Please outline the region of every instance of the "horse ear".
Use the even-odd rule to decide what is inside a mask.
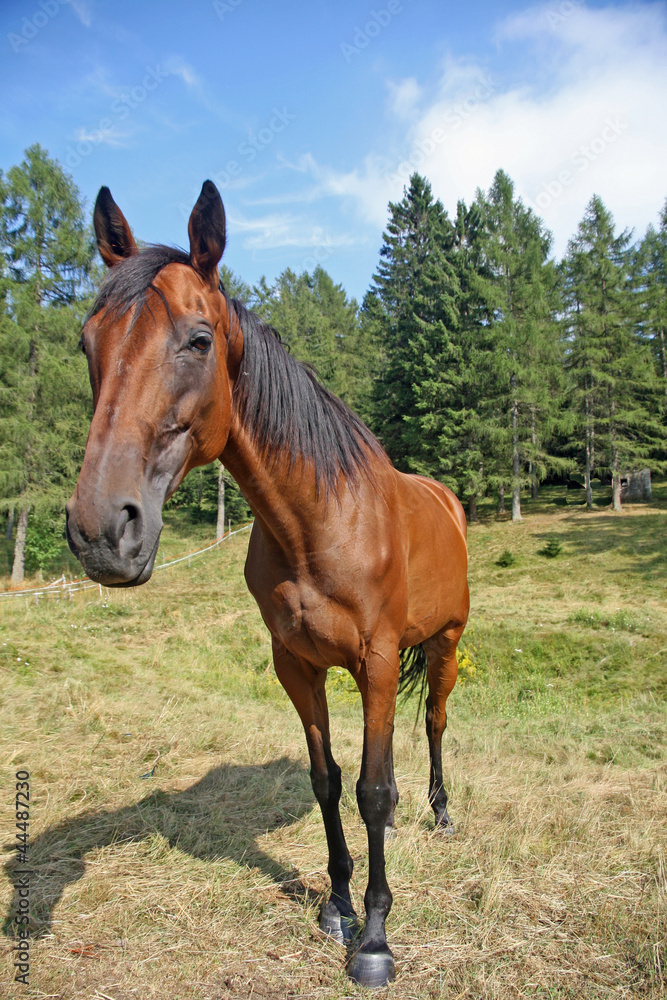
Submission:
[[[126,219],[111,195],[109,188],[104,186],[99,191],[95,205],[93,219],[99,252],[108,267],[112,267],[123,259],[137,253],[138,249]]]
[[[224,206],[216,186],[208,179],[203,185],[201,192],[189,219],[188,230],[190,242],[190,257],[192,265],[204,279],[215,289],[218,285],[217,266],[224,251],[226,239],[226,226]]]

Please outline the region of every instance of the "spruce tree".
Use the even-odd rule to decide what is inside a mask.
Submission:
[[[487,411],[487,400],[491,367],[491,345],[489,341],[490,281],[483,254],[484,219],[478,205],[474,204],[468,209],[463,201],[459,201],[451,239],[445,246],[445,252],[456,277],[457,313],[449,328],[447,350],[433,378],[426,379],[417,392],[425,445],[430,445],[438,463],[432,473],[452,488],[467,506],[469,521],[477,520],[477,503],[487,490],[492,463],[493,443]]]
[[[487,266],[493,277],[493,298],[490,322],[493,347],[494,386],[490,389],[495,401],[496,475],[498,487],[510,480],[512,487],[512,520],[521,520],[520,490],[528,473],[534,484],[545,475],[549,460],[546,442],[554,427],[553,384],[558,376],[558,337],[554,323],[555,301],[555,274],[549,259],[551,236],[544,228],[542,221],[514,195],[514,184],[504,171],[499,170],[487,195],[479,194],[477,201],[484,214],[486,225],[485,253]]]
[[[459,282],[450,258],[454,240],[454,228],[441,203],[433,199],[430,183],[415,172],[401,202],[389,204],[390,217],[380,253],[381,260],[363,308],[379,327],[384,344],[383,363],[375,384],[375,425],[388,452],[399,468],[439,477],[446,469],[446,457],[441,454],[439,439],[450,395],[451,380],[455,380],[455,350],[451,335],[458,322]]]
[[[637,286],[643,297],[639,331],[642,339],[649,344],[654,356],[657,372],[663,386],[663,395],[667,396],[667,201],[660,214],[660,222],[657,231],[653,226],[649,226],[644,239],[638,247],[635,262],[635,271]]]
[[[575,384],[574,409],[578,417],[577,427],[585,460],[587,500],[591,505],[590,478],[595,468],[612,473],[612,509],[621,511],[621,475],[652,459],[655,466],[657,452],[664,440],[664,428],[655,406],[656,376],[649,348],[638,336],[640,313],[638,296],[633,289],[631,269],[630,232],[616,233],[613,217],[598,196],[593,196],[575,235],[569,243],[563,266],[569,333],[569,366]]]
[[[83,451],[89,420],[89,394],[85,362],[76,348],[84,308],[80,301],[88,290],[87,281],[94,249],[91,233],[85,222],[82,200],[72,180],[38,144],[29,148],[21,165],[11,169],[2,181],[0,212],[0,247],[5,265],[3,277],[4,307],[0,337],[0,472],[3,507],[17,511],[17,526],[11,584],[18,585],[23,579],[30,509],[51,513],[63,509]]]

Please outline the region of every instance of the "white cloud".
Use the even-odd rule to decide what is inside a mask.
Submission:
[[[174,56],[169,57],[165,62],[165,68],[167,72],[178,77],[191,89],[197,89],[201,87],[201,82],[192,66],[179,56]]]
[[[86,27],[90,27],[92,20],[93,3],[92,0],[69,0],[70,5],[81,22]]]
[[[469,61],[446,61],[437,90],[405,131],[403,146],[391,157],[370,153],[356,169],[342,173],[316,163],[312,157],[303,158],[299,167],[316,178],[324,193],[351,200],[369,222],[382,225],[387,221],[387,201],[399,198],[411,172],[416,169],[430,178],[435,193],[452,213],[460,196],[471,202],[478,187],[488,188],[500,166],[515,180],[517,193],[537,210],[555,235],[555,251],[560,255],[574,232],[593,193],[599,194],[614,214],[619,227],[636,226],[639,234],[656,216],[667,195],[667,179],[662,165],[667,161],[667,133],[664,110],[667,105],[667,21],[664,3],[590,9],[573,2],[532,7],[501,22],[496,31],[500,60],[514,66],[535,65],[541,68],[528,82],[508,86],[489,78],[484,68]],[[418,92],[404,81],[393,90],[399,108]],[[553,18],[562,9],[570,14]]]
[[[233,213],[228,215],[229,229],[243,235],[243,244],[246,249],[264,250],[282,247],[313,248],[330,248],[352,245],[358,241],[349,234],[331,235],[320,226],[309,223],[289,214],[273,214],[251,219]]]
[[[365,157],[360,167],[346,172],[340,172],[318,163],[309,152],[303,155],[296,163],[290,165],[293,170],[311,175],[317,182],[317,192],[319,197],[336,197],[353,203],[358,214],[369,223],[383,225],[386,221],[388,196],[391,192],[384,178],[385,174],[392,169],[394,161],[382,155],[370,154]],[[313,200],[314,196],[312,190],[309,197]]]
[[[168,73],[179,78],[185,85],[190,98],[211,114],[215,116],[225,123],[239,127],[242,123],[239,115],[220,102],[215,91],[206,81],[201,78],[191,64],[178,54],[171,54],[165,58],[162,64]]]
[[[113,126],[111,128],[103,130],[102,129],[88,130],[83,127],[79,127],[76,132],[76,138],[77,142],[89,142],[106,145],[116,148],[127,146],[130,136],[130,132],[124,132]]]
[[[405,118],[413,113],[422,93],[421,89],[415,77],[410,77],[397,82],[387,80],[387,85],[389,92],[389,109],[392,114],[399,118]]]

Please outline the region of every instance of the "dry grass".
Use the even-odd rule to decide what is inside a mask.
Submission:
[[[85,594],[69,602],[0,607],[0,648],[5,722],[0,743],[4,774],[3,843],[12,843],[13,773],[21,765],[32,772],[32,910],[38,934],[32,943],[30,989],[11,984],[12,942],[5,937],[0,993],[3,997],[132,998],[356,997],[364,994],[345,978],[342,950],[317,935],[317,910],[327,886],[325,838],[309,785],[307,756],[298,718],[271,674],[267,636],[242,580],[243,536],[215,555],[164,572],[139,591]],[[387,925],[399,975],[389,992],[396,998],[657,998],[665,994],[667,768],[665,566],[667,512],[659,505],[615,518],[606,510],[587,517],[568,508],[541,506],[517,526],[489,520],[471,529],[473,615],[464,680],[452,696],[445,760],[457,835],[445,840],[434,833],[426,797],[427,753],[421,723],[414,729],[414,703],[400,709],[396,738],[400,831],[386,853],[394,906]],[[343,676],[331,675],[334,749],[344,771],[343,817],[355,864],[354,893],[361,911],[367,870],[365,834],[353,798],[361,745],[360,705]],[[564,542],[563,555],[549,561],[536,554],[552,532]],[[505,570],[494,563],[508,546],[518,561]],[[2,880],[3,912],[12,902],[11,884]],[[170,553],[184,545],[173,532],[165,537]]]

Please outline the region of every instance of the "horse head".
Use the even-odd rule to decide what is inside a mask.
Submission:
[[[93,396],[94,413],[78,482],[67,507],[67,533],[70,546],[91,578],[110,587],[143,584],[151,575],[161,533],[163,505],[193,467],[214,461],[223,452],[229,432],[232,410],[232,375],[242,353],[242,336],[237,322],[233,328],[228,301],[219,286],[218,265],[225,246],[225,213],[218,190],[206,180],[189,220],[189,252],[158,245],[139,248],[123,215],[106,187],[100,190],[94,210],[94,224],[99,251],[109,271],[84,326],[80,343],[87,357]]]

